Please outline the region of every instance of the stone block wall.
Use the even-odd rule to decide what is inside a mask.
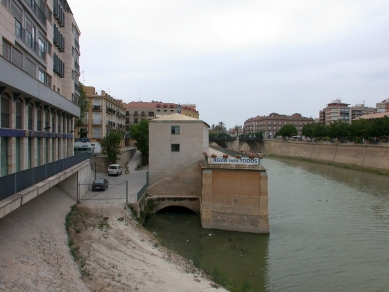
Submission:
[[[200,197],[201,179],[201,171],[200,166],[198,161],[192,165],[184,169],[178,174],[170,178],[165,178],[154,184],[149,187],[148,192],[148,196],[180,197]]]
[[[376,169],[389,170],[389,145],[384,144],[378,145],[372,144],[328,143],[318,142],[320,143],[306,142],[296,142],[271,139],[263,142],[262,152],[269,154],[294,157],[301,157],[311,159],[350,165],[354,165]]]
[[[268,177],[265,169],[214,169],[204,166],[202,172],[201,220],[203,228],[212,229],[221,229],[226,230],[269,234],[268,205]]]

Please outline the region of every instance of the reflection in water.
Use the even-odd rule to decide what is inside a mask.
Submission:
[[[181,209],[173,209],[167,210],[165,209],[146,222],[145,227],[153,233],[163,245],[177,252],[183,256],[194,261],[195,263],[199,263],[209,272],[215,271],[215,269],[234,283],[238,283],[239,286],[246,282],[255,289],[261,291],[264,286],[264,269],[266,263],[268,239],[269,235],[262,235],[206,229],[202,229],[199,215],[185,212]]]
[[[286,159],[263,159],[262,164],[268,169],[269,181],[269,203],[270,235],[262,235],[202,229],[198,215],[178,212],[157,214],[147,222],[146,228],[155,232],[157,237],[166,246],[188,258],[203,262],[211,270],[216,268],[238,283],[247,281],[259,291],[389,291],[389,281],[387,264],[389,260],[389,182],[388,177],[330,166]]]

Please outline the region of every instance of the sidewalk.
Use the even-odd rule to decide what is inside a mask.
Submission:
[[[144,166],[139,170],[135,170],[139,159],[140,159],[141,155],[140,151],[136,151],[129,163],[130,174],[124,174],[117,176],[108,176],[108,173],[97,173],[96,176],[98,178],[106,178],[109,182],[109,187],[106,191],[100,192],[92,192],[90,188],[86,195],[82,198],[81,203],[89,206],[90,204],[95,205],[97,204],[112,205],[118,206],[126,203],[126,185],[125,181],[128,181],[128,202],[133,203],[137,201],[137,194],[142,188],[146,182],[146,174],[148,170],[148,166]]]

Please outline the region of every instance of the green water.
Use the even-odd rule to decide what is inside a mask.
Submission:
[[[250,286],[253,291],[389,291],[389,177],[329,166],[285,159],[264,159],[260,162],[268,169],[269,181],[269,209],[270,235],[263,235],[202,229],[198,214],[180,213],[175,210],[155,214],[145,225],[163,245],[173,250],[203,267],[209,274],[216,271],[216,275],[223,275],[241,290]]]

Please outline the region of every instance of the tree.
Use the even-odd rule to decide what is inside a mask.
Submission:
[[[239,127],[236,123],[236,127],[235,125],[234,130],[236,132],[236,136],[240,135],[239,134],[240,126]]]
[[[218,128],[219,126],[219,131],[220,133],[224,131],[225,123],[221,121],[220,123],[219,121]]]
[[[123,139],[123,131],[116,130],[112,130],[108,135],[104,137],[100,143],[102,148],[102,153],[106,155],[107,155],[107,159],[109,163],[116,163],[117,160],[120,160],[119,155],[120,153],[119,148],[120,150],[120,145]]]
[[[293,124],[286,124],[280,129],[279,130],[276,134],[277,136],[288,137],[294,136],[297,135],[298,132],[296,128]]]
[[[358,137],[366,139],[371,136],[375,136],[376,135],[372,134],[372,123],[370,120],[364,119],[360,119],[358,120],[354,120],[350,126],[349,129],[349,135],[353,138]]]
[[[89,108],[89,101],[86,95],[83,84],[80,81],[79,86],[80,97],[78,101],[78,105],[80,108],[80,117],[75,119],[75,126],[77,127],[81,127],[83,124],[82,120],[85,116],[86,112],[88,112]]]
[[[304,137],[309,137],[311,140],[314,136],[314,129],[315,125],[312,123],[307,123],[309,124],[304,124],[302,130],[302,135],[306,136]]]
[[[148,164],[149,148],[149,121],[146,119],[142,119],[139,124],[132,124],[130,128],[131,138],[136,141],[135,145],[137,148],[142,154],[142,159],[144,164]]]
[[[339,139],[348,137],[349,128],[350,126],[348,123],[338,120],[331,123],[329,128],[328,130],[328,134],[331,138],[335,138]]]

